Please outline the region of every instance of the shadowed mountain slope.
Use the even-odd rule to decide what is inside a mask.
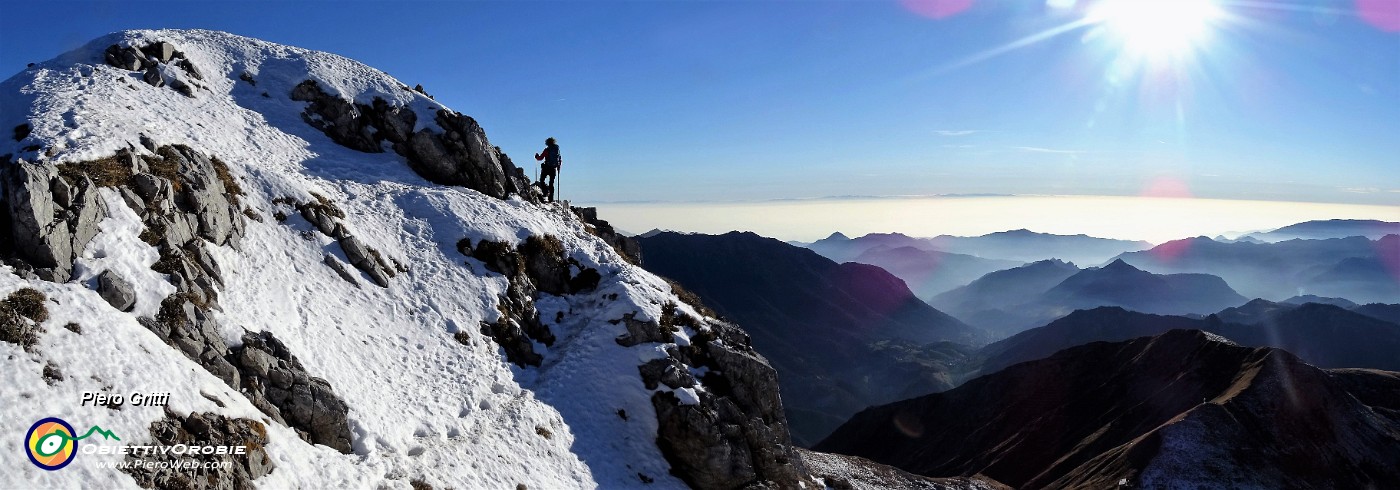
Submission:
[[[945,341],[980,344],[985,338],[981,332],[931,307],[914,296],[900,279],[877,267],[858,263],[837,264],[815,252],[751,233],[732,232],[722,235],[662,233],[640,239],[647,269],[670,278],[693,291],[721,315],[745,324],[755,346],[776,368],[796,441],[812,443],[862,407],[950,388],[954,379],[944,366],[963,360],[972,350]]]
[[[1124,478],[1135,488],[1253,487],[1270,488],[1384,488],[1400,480],[1400,412],[1395,412],[1395,373],[1351,370],[1333,373],[1310,366],[1289,353],[1276,349],[1242,347],[1202,331],[1174,330],[1160,335],[1113,343],[1099,342],[1067,349],[1045,359],[1019,364],[945,392],[863,410],[817,446],[818,450],[859,456],[923,475],[940,477],[981,474],[1018,488],[1111,488]]]

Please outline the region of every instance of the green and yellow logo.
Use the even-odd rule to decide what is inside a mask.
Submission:
[[[50,417],[38,421],[30,428],[25,437],[26,452],[31,462],[40,468],[51,471],[60,469],[71,463],[77,453],[78,441],[97,433],[102,434],[105,438],[119,440],[121,439],[111,432],[94,425],[83,436],[76,436],[72,426],[62,419]]]

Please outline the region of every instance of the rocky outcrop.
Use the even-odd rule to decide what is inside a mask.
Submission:
[[[308,102],[303,118],[308,124],[322,131],[335,142],[356,150],[373,153],[383,152],[386,145],[407,159],[409,165],[423,177],[435,183],[467,187],[502,200],[513,193],[533,202],[539,202],[539,196],[533,192],[525,175],[499,148],[491,145],[480,125],[473,118],[445,109],[438,109],[434,120],[440,132],[425,128],[413,131],[419,122],[417,114],[410,108],[392,105],[377,97],[372,104],[359,104],[325,92],[315,80],[306,80],[295,87],[290,95],[293,100]]]
[[[244,446],[245,454],[162,454],[156,451],[138,451],[128,454],[127,460],[134,463],[122,469],[134,479],[143,488],[228,490],[254,488],[254,480],[271,472],[275,467],[265,449],[268,439],[266,428],[262,423],[248,419],[230,418],[210,412],[204,413],[193,413],[185,418],[168,411],[165,417],[152,423],[149,429],[152,443],[163,446]],[[188,461],[197,461],[196,468],[170,467],[169,463],[180,464]]]
[[[571,207],[572,212],[585,224],[585,229],[596,236],[600,237],[607,243],[622,257],[630,263],[637,265],[642,265],[642,254],[641,245],[633,238],[620,233],[608,222],[599,218],[595,207]]]
[[[71,278],[73,261],[83,248],[98,232],[97,224],[106,214],[98,203],[97,186],[84,175],[73,179],[61,177],[57,165],[20,162],[0,166],[0,184],[3,188],[3,218],[0,222],[4,235],[10,238],[0,247],[0,251],[21,274],[31,274],[45,280],[63,282]]]
[[[596,288],[601,276],[595,269],[585,267],[567,254],[558,238],[547,236],[530,236],[517,247],[501,242],[483,240],[474,245],[467,238],[459,242],[459,251],[478,260],[489,270],[507,277],[509,284],[498,305],[499,316],[496,321],[482,323],[481,332],[491,338],[504,349],[509,361],[521,366],[538,366],[542,357],[534,351],[531,340],[550,346],[555,340],[554,336],[540,320],[533,300],[540,294],[572,294]]]
[[[657,320],[641,320],[633,312],[611,322],[625,325],[628,332],[615,339],[620,346],[634,346],[646,343],[668,344],[667,357],[642,363],[637,371],[647,389],[656,390],[651,399],[659,421],[657,443],[675,475],[696,488],[736,488],[746,486],[788,488],[810,481],[790,439],[774,370],[750,345],[749,337],[738,327],[718,321],[697,319],[681,311],[675,303],[667,303]],[[540,320],[533,301],[540,294],[576,294],[596,288],[600,274],[570,258],[560,242],[552,236],[531,236],[515,247],[503,242],[459,240],[459,251],[481,262],[486,269],[506,276],[510,283],[498,306],[500,319],[482,324],[482,332],[502,347],[508,360],[520,366],[539,366],[544,357],[533,349],[533,341],[550,347],[556,338]],[[677,335],[683,328],[695,333],[687,345],[674,344]]]
[[[99,187],[112,187],[146,224],[140,238],[158,250],[161,258],[150,268],[167,275],[176,292],[162,300],[157,316],[137,319],[142,325],[233,388],[240,389],[273,419],[296,429],[306,440],[349,452],[349,433],[345,419],[346,405],[323,379],[311,377],[284,345],[265,334],[253,334],[235,351],[224,341],[225,326],[216,321],[212,312],[219,309],[218,293],[223,284],[223,270],[209,251],[208,246],[239,246],[247,220],[239,198],[243,192],[224,162],[182,145],[160,146],[142,141],[151,153],[123,150],[111,157],[90,161],[59,164],[22,162],[2,167],[5,203],[2,223],[14,244],[3,252],[7,262],[23,273],[58,282],[70,280],[74,258],[97,233],[97,223],[104,215],[97,193]],[[130,284],[109,270],[98,276],[98,293],[115,308],[128,312],[136,301]],[[34,327],[10,329],[21,342],[33,343]],[[168,48],[157,46],[150,54],[150,59],[170,58]],[[366,248],[359,261],[372,257],[380,267],[387,268],[374,250]],[[331,222],[341,238],[351,237],[340,222]]]
[[[317,230],[329,237],[336,239],[347,259],[353,266],[362,271],[378,286],[388,288],[390,280],[400,272],[407,272],[407,267],[393,258],[385,259],[382,253],[366,244],[354,235],[342,221],[346,215],[338,206],[320,194],[312,193],[313,201],[301,202],[291,198],[278,198],[275,204],[292,206],[299,214]],[[337,258],[328,254],[324,262],[344,279],[358,286],[358,282],[343,266]],[[278,214],[280,220],[285,220],[286,213]]]
[[[158,88],[168,86],[188,97],[194,97],[194,89],[203,87],[198,85],[198,81],[203,80],[202,72],[169,42],[154,42],[143,47],[112,45],[104,51],[104,60],[108,65],[124,70],[142,73],[142,80],[152,86]],[[162,69],[167,66],[172,66],[184,72],[192,80],[186,81],[175,72]]]
[[[326,380],[311,376],[287,347],[267,332],[251,333],[243,335],[242,344],[229,357],[242,375],[242,391],[261,410],[280,422],[295,428],[302,437],[310,442],[326,445],[345,453],[351,452],[351,435],[347,421],[348,406],[336,395]]]
[[[653,324],[659,331],[644,335],[653,338],[667,336],[664,330],[690,327],[697,332],[689,344],[667,347],[668,358],[650,361],[638,368],[648,388],[668,387],[654,393],[651,400],[658,419],[657,444],[672,467],[671,472],[694,488],[793,487],[807,479],[807,470],[792,444],[778,391],[776,371],[750,346],[748,336],[736,326],[718,321],[700,322],[676,311],[674,305],[667,305],[659,322]],[[698,378],[691,373],[691,368],[705,372]]]

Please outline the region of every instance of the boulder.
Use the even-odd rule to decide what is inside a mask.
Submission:
[[[623,324],[628,332],[614,339],[618,344],[625,347],[629,347],[644,343],[651,343],[670,342],[673,338],[672,334],[662,331],[661,326],[658,322],[637,320],[634,313],[627,313],[620,319],[608,321],[613,324]]]
[[[167,42],[155,42],[141,49],[142,53],[157,60],[162,63],[170,62],[175,57],[175,47],[171,44]]]
[[[54,164],[34,164],[18,162],[0,167],[0,182],[4,198],[0,211],[4,216],[0,224],[11,241],[3,249],[7,257],[16,259],[42,279],[60,282],[70,280],[74,258],[98,231],[97,224],[105,215],[104,206],[100,205],[95,185],[86,176],[72,183],[59,176]]]
[[[326,254],[324,258],[323,262],[339,275],[344,280],[357,287],[360,286],[358,279],[348,270],[344,263],[331,254]]]
[[[183,70],[192,77],[197,80],[204,80],[201,71],[191,62],[187,59],[181,58],[174,64]]]
[[[372,253],[373,249],[364,244],[356,237],[352,235],[346,235],[338,241],[351,264],[366,273],[374,283],[382,287],[388,287],[390,278],[393,274],[386,266],[377,260]]]
[[[109,65],[129,71],[138,71],[143,69],[149,62],[144,54],[135,48],[131,47],[124,48],[114,44],[108,47],[104,53],[104,61]]]
[[[99,275],[97,289],[99,295],[113,307],[121,311],[131,311],[134,307],[136,300],[135,293],[131,284],[113,272],[109,270]]]
[[[156,65],[152,65],[147,67],[142,77],[143,81],[152,86],[157,88],[162,87],[166,84],[166,80]]]
[[[230,358],[242,375],[243,390],[257,405],[274,407],[274,412],[268,413],[299,431],[308,442],[325,445],[344,453],[350,453],[352,436],[348,426],[348,405],[337,396],[329,383],[323,379],[310,376],[294,355],[269,332],[251,333],[243,335],[243,343]]]

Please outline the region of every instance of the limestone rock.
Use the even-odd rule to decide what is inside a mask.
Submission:
[[[85,177],[75,182],[64,181],[53,164],[34,164],[20,162],[0,167],[0,186],[4,197],[2,213],[5,217],[0,224],[12,242],[0,249],[8,257],[16,258],[42,279],[60,282],[70,280],[73,259],[98,231],[97,224],[105,215],[105,207],[100,204],[95,185]]]
[[[142,53],[157,60],[162,63],[170,62],[176,55],[175,47],[170,43],[161,41],[153,43],[141,49]]]
[[[691,346],[669,350],[676,362],[708,368],[709,372],[699,381],[707,390],[699,392],[700,404],[684,404],[670,391],[658,391],[651,397],[659,423],[657,443],[673,468],[672,472],[694,488],[734,488],[752,486],[794,487],[807,479],[805,466],[792,445],[778,392],[776,371],[748,345],[747,336],[735,326],[719,322],[712,322],[693,339]],[[666,382],[665,370],[661,370],[656,382]],[[671,383],[685,383],[684,377],[673,376]]]
[[[152,65],[147,67],[142,77],[143,81],[152,86],[157,88],[162,87],[166,84],[166,81],[156,65]]]
[[[411,109],[391,105],[379,98],[371,104],[356,104],[325,92],[315,81],[307,80],[294,87],[291,96],[293,100],[309,102],[302,119],[341,145],[364,152],[382,152],[386,141],[390,143],[395,152],[406,158],[410,167],[427,179],[439,184],[464,186],[494,197],[505,198],[514,193],[537,203],[538,197],[528,192],[529,184],[524,175],[499,148],[491,145],[479,124],[470,117],[442,109],[436,113],[434,120],[441,132],[426,128],[413,133],[418,117]]]
[[[359,281],[346,267],[346,265],[334,256],[330,254],[326,254],[323,261],[326,265],[330,267],[344,280],[357,287],[359,287]]]
[[[135,306],[136,298],[131,284],[108,269],[98,276],[98,285],[97,290],[100,296],[113,307],[121,311],[129,311]]]
[[[167,446],[246,446],[246,454],[172,455],[153,452],[127,455],[127,460],[135,463],[121,470],[132,476],[138,485],[147,488],[169,488],[227,490],[253,488],[255,479],[271,472],[275,467],[265,449],[268,441],[266,428],[258,421],[225,417],[212,412],[193,413],[185,418],[168,411],[165,417],[152,423],[149,429],[150,439],[157,444]],[[161,462],[180,462],[191,459],[203,462],[195,469],[160,467]],[[232,463],[225,467],[222,462]]]
[[[276,407],[274,415],[305,434],[309,442],[330,446],[344,453],[351,451],[351,435],[347,421],[348,407],[334,392],[329,383],[323,379],[311,376],[285,346],[268,332],[250,333],[244,335],[243,344],[231,358],[243,375],[243,390],[253,399],[255,405]]]

